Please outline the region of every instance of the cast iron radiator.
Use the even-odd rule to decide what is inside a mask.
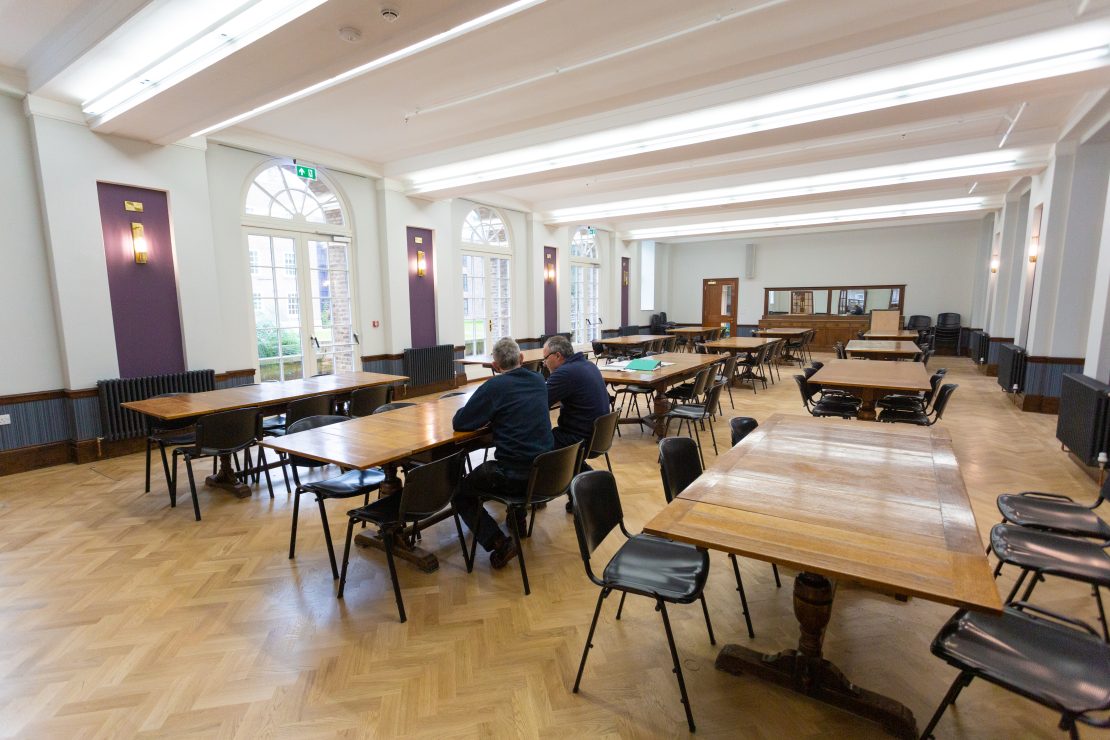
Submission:
[[[997,381],[1005,392],[1019,392],[1023,390],[1026,364],[1026,354],[1025,349],[1010,343],[1000,344],[999,352]]]
[[[1110,452],[1110,386],[1079,373],[1063,373],[1056,437],[1060,442],[1087,465],[1095,465],[1098,461],[1099,454]]]
[[[124,402],[143,400],[158,395],[170,393],[185,393],[215,390],[215,370],[207,369],[170,374],[135,378],[102,380],[97,383],[102,432],[102,437],[109,442],[146,435],[143,415],[120,406]]]
[[[969,353],[974,363],[981,365],[986,365],[988,360],[990,345],[990,336],[987,332],[980,330],[976,330],[971,332],[968,343]]]
[[[454,346],[450,344],[445,344],[425,348],[405,349],[403,355],[403,373],[409,377],[407,384],[410,388],[431,385],[455,380],[455,369]]]

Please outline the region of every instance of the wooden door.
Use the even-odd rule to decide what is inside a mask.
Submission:
[[[735,334],[738,312],[738,278],[727,278],[723,279],[707,279],[703,280],[702,326],[723,327],[722,336],[730,336]]]

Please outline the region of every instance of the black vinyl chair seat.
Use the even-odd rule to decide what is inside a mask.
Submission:
[[[953,392],[958,388],[958,384],[947,384],[942,386],[936,394],[932,408],[928,409],[924,407],[911,409],[889,408],[882,409],[878,417],[878,421],[883,422],[908,423],[924,426],[931,426],[941,419],[947,404]]]
[[[946,708],[973,678],[982,678],[1062,714],[1061,727],[1076,737],[1075,721],[1105,727],[1106,721],[1086,716],[1110,709],[1110,647],[1086,625],[1019,602],[999,615],[960,610],[943,626],[931,645],[932,653],[961,671],[922,736],[928,738]],[[1067,626],[1032,614],[1038,612],[1075,625]]]
[[[990,536],[992,551],[1004,562],[1045,573],[1110,587],[1110,558],[1101,545],[1092,540],[1055,534],[1012,525],[998,524],[992,528]]]
[[[601,579],[606,587],[617,588],[663,599],[677,603],[691,603],[699,598],[709,573],[709,556],[707,551],[700,551],[692,545],[686,545],[650,535],[638,534],[625,541],[605,567]]]
[[[1027,527],[1076,536],[1110,539],[1110,527],[1093,510],[1066,497],[1055,494],[1036,492],[1024,492],[1017,494],[1002,494],[996,500],[1004,521]],[[1109,476],[1097,501],[1096,506],[1110,490]]]
[[[342,498],[365,494],[368,488],[378,488],[386,478],[383,471],[376,468],[366,470],[353,470],[336,477],[321,481],[303,484],[301,489],[334,498]]]

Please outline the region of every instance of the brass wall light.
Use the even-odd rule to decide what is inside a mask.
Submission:
[[[990,264],[990,269],[991,273],[997,273],[1000,266],[1000,261],[998,257],[992,257]]]
[[[1030,240],[1028,251],[1028,258],[1030,263],[1035,263],[1038,257],[1039,239],[1035,237]]]
[[[132,222],[131,227],[132,245],[136,264],[146,264],[148,261],[148,244],[144,234],[144,228],[142,224],[137,222]]]
[[[426,258],[426,253],[422,250],[417,250],[416,265],[416,272],[418,277],[425,277],[427,267]]]
[[[549,283],[554,283],[555,279],[555,269],[554,264],[549,261],[545,264],[544,271],[544,280]],[[549,256],[548,260],[552,259]]]

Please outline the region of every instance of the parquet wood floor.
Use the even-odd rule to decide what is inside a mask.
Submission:
[[[202,492],[204,521],[194,522],[187,504],[172,511],[157,471],[152,493],[144,494],[142,454],[78,466],[64,466],[0,478],[0,736],[82,738],[152,736],[255,737],[673,737],[687,734],[659,617],[645,600],[629,599],[622,621],[615,621],[615,598],[607,601],[579,696],[570,693],[597,592],[583,572],[572,524],[559,503],[541,512],[527,551],[533,594],[523,597],[518,570],[491,571],[485,555],[467,576],[453,527],[446,522],[426,532],[423,544],[440,554],[441,570],[429,575],[400,563],[409,622],[399,624],[382,554],[359,549],[352,559],[345,601],[336,601],[316,510],[304,506],[296,560],[286,558],[292,502],[276,476],[274,501],[262,492],[242,501],[211,488]],[[1040,488],[1093,500],[1096,486],[1069,461],[1054,439],[1055,417],[1017,411],[992,379],[979,375],[965,359],[937,358],[960,386],[942,423],[950,429],[983,536],[998,518],[993,500],[999,492]],[[904,701],[924,725],[955,674],[927,650],[927,646],[952,609],[917,599],[905,603],[844,584],[839,590],[824,650],[854,681]],[[717,672],[698,606],[670,610],[700,737],[880,737],[877,726],[773,686]],[[715,553],[707,596],[719,642],[740,642],[768,652],[796,645],[797,627],[791,612],[790,573],[776,590],[767,564],[745,561],[743,570],[757,636],[747,639],[727,558]],[[975,681],[938,727],[938,738],[1060,737],[1053,714],[984,683]],[[664,504],[652,438],[625,427],[612,455],[628,523],[634,531]],[[766,391],[734,390],[737,410],[725,413],[763,419],[777,411],[801,413],[797,390],[785,372],[781,383]],[[1037,600],[1094,622],[1095,608],[1087,588],[1051,580],[1037,589]],[[342,541],[344,501],[330,508],[335,537]],[[728,440],[727,420],[716,425],[718,440]]]

